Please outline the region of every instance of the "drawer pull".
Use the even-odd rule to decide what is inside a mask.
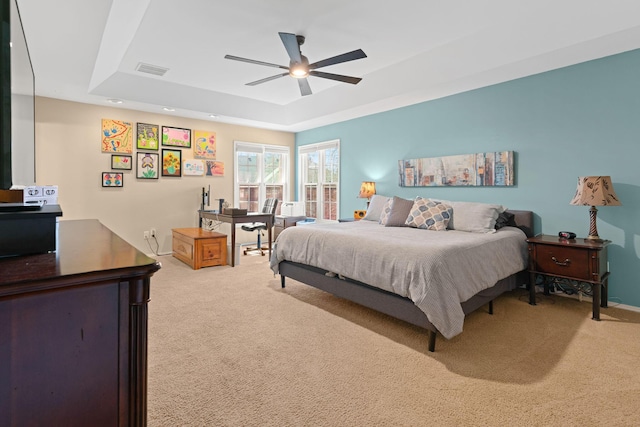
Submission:
[[[556,258],[552,256],[551,258],[553,262],[557,265],[562,266],[567,266],[570,264],[571,260],[567,258],[568,259],[564,259],[566,260],[562,262],[557,260]]]

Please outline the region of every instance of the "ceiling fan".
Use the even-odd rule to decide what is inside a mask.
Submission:
[[[225,58],[238,61],[278,68],[287,70],[287,72],[248,83],[245,85],[253,86],[283,77],[288,75],[297,79],[302,96],[310,95],[312,92],[307,79],[308,75],[352,84],[356,84],[360,82],[361,78],[353,77],[318,71],[316,69],[354,60],[366,58],[366,54],[360,49],[329,58],[310,64],[306,56],[302,55],[300,47],[305,41],[305,36],[279,32],[280,37],[290,58],[289,67],[281,65],[234,56],[225,54]]]

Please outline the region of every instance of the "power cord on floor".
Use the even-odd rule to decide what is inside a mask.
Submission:
[[[145,238],[146,241],[152,253],[157,256],[159,255],[159,243],[155,235],[149,238]],[[154,250],[149,240],[152,239],[156,242],[155,243],[156,249]]]

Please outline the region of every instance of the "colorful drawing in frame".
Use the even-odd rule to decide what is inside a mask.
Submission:
[[[132,170],[132,156],[128,155],[122,155],[112,154],[111,159],[111,168],[115,170]]]
[[[191,148],[191,129],[178,128],[166,126],[162,126],[162,146],[173,146],[183,148]]]
[[[188,159],[183,161],[183,176],[204,176],[204,161],[196,159]]]
[[[102,187],[123,187],[123,173],[102,172]]]
[[[136,178],[143,179],[158,179],[159,175],[159,154],[155,153],[136,152],[137,158]]]
[[[102,119],[102,129],[101,148],[102,152],[121,153],[131,154],[133,151],[133,136],[132,132],[133,128],[131,123],[117,120],[107,119]]]
[[[205,175],[208,176],[224,176],[224,162],[218,161],[213,161],[207,160],[206,163],[206,171]]]
[[[503,151],[438,157],[403,160],[398,162],[399,185],[404,187],[425,186],[513,186],[515,181],[514,166],[514,151]]]
[[[136,145],[137,149],[152,150],[159,150],[159,125],[141,123],[137,123],[137,141]]]
[[[164,177],[179,177],[182,175],[181,162],[181,156],[182,152],[180,150],[166,149],[162,149],[162,171],[161,175]]]
[[[194,158],[212,159],[216,159],[216,136],[215,132],[212,132],[196,130],[194,132]]]

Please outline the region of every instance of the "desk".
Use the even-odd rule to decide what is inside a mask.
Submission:
[[[274,214],[268,213],[249,213],[245,215],[234,216],[210,212],[199,210],[199,223],[202,227],[202,219],[205,218],[212,220],[219,221],[231,224],[231,267],[235,267],[236,224],[245,223],[262,222],[267,225],[268,235],[268,243],[269,255],[271,255],[272,247],[272,231]]]

